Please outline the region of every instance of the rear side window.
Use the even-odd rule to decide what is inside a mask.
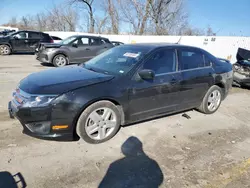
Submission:
[[[176,68],[176,54],[174,49],[161,49],[154,53],[153,56],[146,61],[143,67],[143,69],[149,69],[154,71],[156,75],[159,74],[163,74],[173,72],[175,72]]]
[[[41,33],[43,41],[44,40],[50,41],[52,39],[48,34],[42,33]]]
[[[54,36],[52,36],[52,39],[55,40],[63,40],[61,38]]]
[[[29,33],[29,38],[34,39],[40,39],[41,38],[40,33],[34,32],[29,32],[28,35]]]
[[[102,44],[100,39],[96,38],[90,38],[90,45],[101,45]]]
[[[179,59],[179,70],[186,70],[193,69],[197,68],[204,67],[204,60],[203,55],[200,51],[193,49],[182,49],[180,50],[178,55]]]
[[[207,56],[204,54],[205,67],[206,66],[212,66],[213,65],[213,61]]]

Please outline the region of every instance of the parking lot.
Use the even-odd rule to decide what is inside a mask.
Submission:
[[[102,144],[94,145],[88,144],[83,141],[71,142],[60,142],[39,140],[22,134],[22,128],[17,120],[8,119],[7,103],[11,98],[11,94],[20,80],[31,73],[55,67],[42,65],[36,60],[34,55],[11,55],[9,56],[0,56],[0,171],[7,171],[12,174],[21,173],[28,187],[36,188],[65,187],[73,187],[111,187],[114,177],[118,183],[115,187],[125,187],[124,176],[137,176],[133,186],[138,182],[148,181],[153,174],[153,179],[149,187],[171,187],[175,188],[188,187],[224,187],[233,188],[250,187],[250,117],[249,113],[250,107],[250,90],[246,89],[234,88],[216,113],[212,115],[205,115],[193,110],[185,113],[192,118],[188,119],[181,113],[141,123],[121,129],[115,137],[109,141]],[[141,142],[144,152],[139,152],[136,146],[127,154],[121,148],[128,144],[126,140],[132,136]]]

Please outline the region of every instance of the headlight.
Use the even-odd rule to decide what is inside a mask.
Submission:
[[[31,97],[27,100],[26,100],[22,106],[25,107],[41,107],[48,106],[50,103],[56,96],[52,95],[54,96],[33,96]]]

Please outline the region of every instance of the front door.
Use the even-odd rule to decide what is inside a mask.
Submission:
[[[90,45],[89,44],[89,38],[87,37],[80,37],[72,43],[69,48],[70,48],[71,54],[71,61],[79,63],[84,62],[92,58]]]
[[[165,49],[161,49],[155,52],[142,66],[139,71],[143,69],[149,69],[155,72],[155,78],[149,81],[138,79],[139,74],[136,74],[132,82],[132,86],[129,92],[129,110],[131,115],[130,120],[135,121],[138,119],[143,119],[148,118],[162,114],[173,112],[176,110],[179,103],[179,94],[181,78],[181,73],[176,71],[176,49],[167,48]]]
[[[22,32],[19,32],[11,37],[11,42],[13,50],[16,51],[25,52],[29,50],[28,43],[28,32],[24,31],[20,31]]]
[[[183,80],[181,82],[181,87],[180,96],[182,107],[181,106],[182,109],[186,108],[191,108],[199,106],[201,103],[203,98],[210,86],[213,81],[213,69],[210,65],[206,65],[204,59],[203,53],[199,50],[194,48],[188,47],[184,48],[180,48],[178,51],[179,67],[179,71],[181,72]]]

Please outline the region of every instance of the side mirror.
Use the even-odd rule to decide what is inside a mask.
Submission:
[[[72,46],[73,47],[77,48],[79,46],[75,43],[73,43]]]
[[[144,80],[153,80],[155,76],[155,74],[153,70],[145,69],[143,70],[142,70],[138,73],[140,77]]]
[[[17,36],[13,36],[13,39],[17,40],[19,38]]]

